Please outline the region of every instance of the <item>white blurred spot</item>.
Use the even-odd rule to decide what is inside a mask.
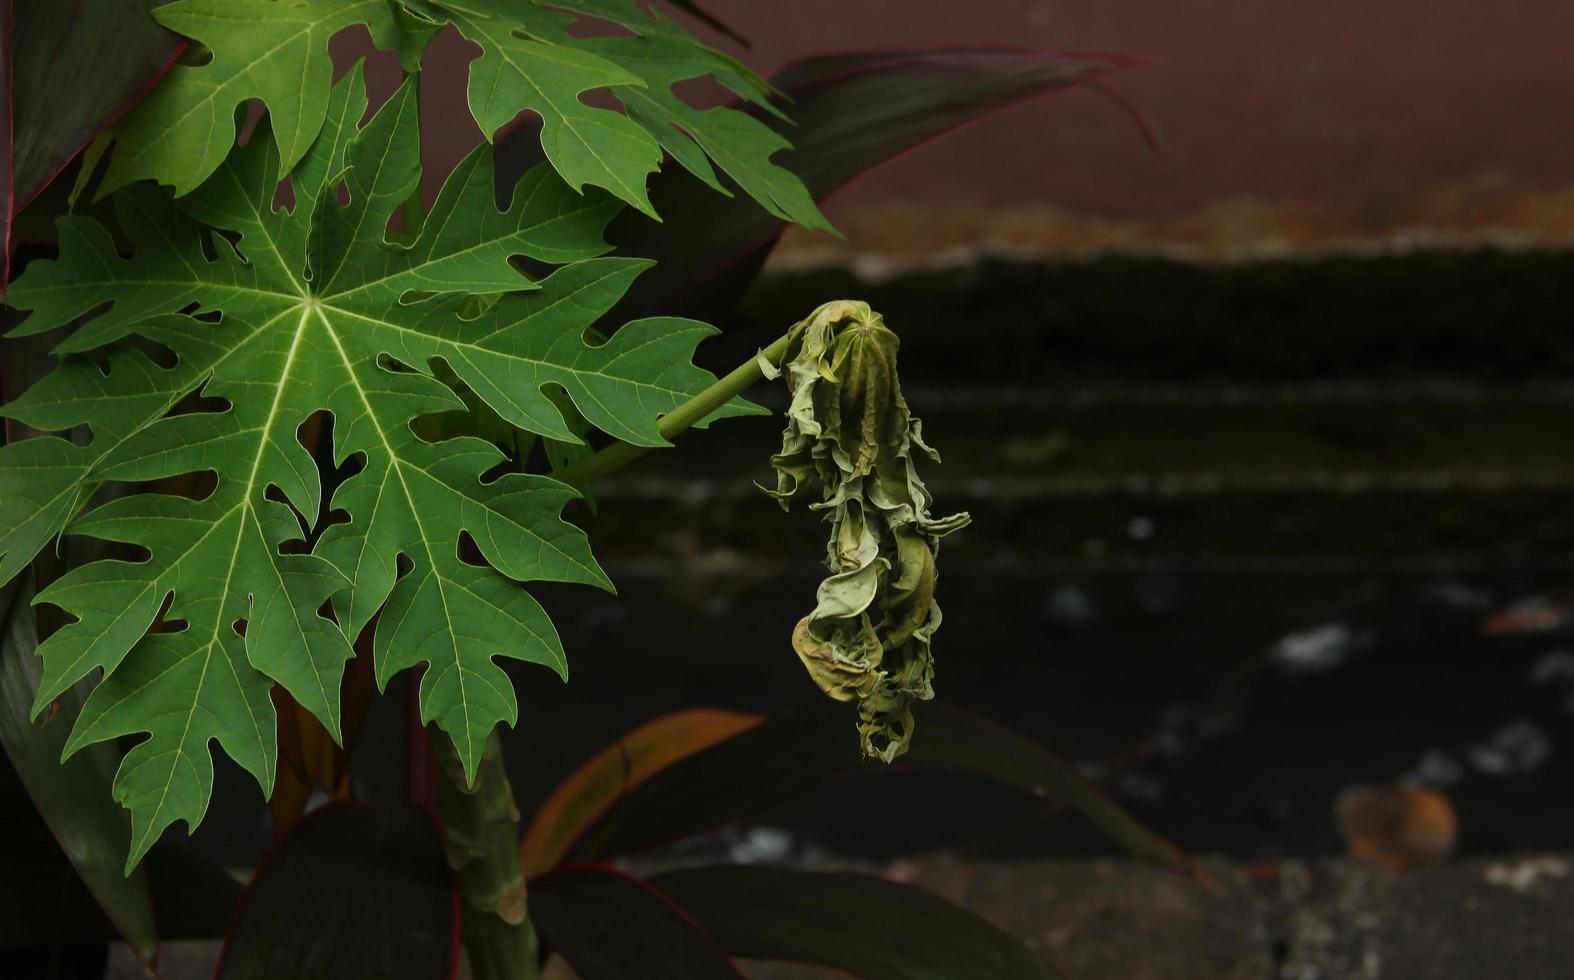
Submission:
[[[1460,782],[1466,774],[1464,766],[1456,758],[1440,749],[1432,748],[1426,751],[1414,769],[1401,778],[1401,783],[1409,785],[1422,785],[1436,787],[1447,787]]]
[[[1470,763],[1478,772],[1493,776],[1509,776],[1532,772],[1551,756],[1553,749],[1551,739],[1541,728],[1528,720],[1520,719],[1503,726],[1486,739],[1469,747],[1467,754]]]
[[[1564,878],[1568,873],[1568,865],[1564,860],[1550,855],[1517,861],[1493,863],[1484,869],[1484,878],[1489,883],[1508,888],[1517,892],[1527,892],[1542,880]]]
[[[1574,653],[1562,648],[1558,648],[1545,653],[1534,662],[1529,671],[1529,680],[1539,686],[1566,685],[1574,683]]]
[[[1353,628],[1344,623],[1330,623],[1299,633],[1290,634],[1277,641],[1269,655],[1275,666],[1285,675],[1298,676],[1325,672],[1338,668],[1355,657],[1367,652],[1373,647],[1375,640],[1370,630]]]
[[[793,845],[792,835],[784,829],[767,827],[751,827],[744,831],[741,836],[730,844],[729,851],[732,861],[741,864],[767,863],[780,862],[790,855]]]

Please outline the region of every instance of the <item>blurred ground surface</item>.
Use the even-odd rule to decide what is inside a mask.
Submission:
[[[885,870],[972,909],[1017,936],[1078,980],[1458,980],[1497,976],[1528,980],[1562,980],[1574,951],[1574,929],[1565,912],[1574,902],[1574,854],[1465,861],[1396,877],[1342,860],[1253,868],[1221,860],[1204,861],[1207,883],[1197,884],[1119,860],[958,863],[941,860],[905,863]],[[163,953],[166,980],[195,980],[210,976],[217,951],[215,943],[173,943]],[[752,980],[814,980],[843,976],[823,969],[760,963],[747,965]],[[107,980],[131,980],[144,976],[123,950],[115,950]],[[554,980],[573,977],[560,966],[547,973]]]
[[[1560,912],[1574,896],[1566,857],[1545,856],[1504,861],[1472,861],[1395,878],[1343,860],[1252,869],[1221,861],[1205,861],[1209,884],[1197,885],[1122,862],[1027,862],[1019,864],[922,864],[913,869],[917,881],[993,920],[1080,980],[1440,980],[1497,976],[1542,980],[1565,977],[1574,946],[1574,931]],[[759,980],[826,976],[774,965],[755,974]]]

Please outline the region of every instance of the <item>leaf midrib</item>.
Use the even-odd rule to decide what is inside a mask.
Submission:
[[[373,425],[393,470],[405,495],[409,511],[417,526],[422,547],[426,553],[428,572],[436,584],[439,600],[442,605],[445,621],[452,623],[454,619],[449,606],[445,588],[419,508],[400,468],[399,457],[388,440],[385,429],[372,406],[370,399],[356,372],[354,362],[349,356],[323,308],[319,306],[316,313],[340,358],[346,374]],[[469,759],[475,747],[470,744],[470,709],[462,671],[457,671],[461,704],[464,712],[466,745],[472,752],[461,752],[461,758]],[[457,647],[453,648],[453,661],[457,666],[459,659]]]
[[[259,432],[258,446],[241,497],[236,506],[244,510],[237,522],[236,534],[223,584],[218,593],[219,598],[212,632],[203,650],[203,660],[190,706],[187,710],[182,732],[174,750],[175,763],[171,763],[171,775],[174,766],[184,756],[186,743],[202,697],[205,679],[213,661],[215,648],[220,646],[220,634],[224,626],[226,607],[246,528],[248,516],[255,517],[251,501],[268,443],[268,436],[273,427],[313,306],[310,302],[301,304],[301,314],[275,388],[274,397],[267,416]],[[152,811],[155,817],[161,814],[170,786],[175,782],[172,776],[164,782],[159,800]],[[261,729],[248,703],[248,714],[258,738],[262,740]],[[225,660],[238,687],[243,686],[227,656]],[[145,826],[156,827],[156,819]]]

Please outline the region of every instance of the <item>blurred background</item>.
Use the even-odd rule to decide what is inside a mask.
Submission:
[[[938,511],[970,510],[973,526],[947,540],[940,568],[939,698],[1002,722],[1069,757],[1153,829],[1204,862],[1206,886],[1140,867],[1053,804],[934,773],[848,778],[691,846],[739,860],[868,866],[933,887],[1019,933],[1081,977],[1562,977],[1574,948],[1574,793],[1574,126],[1574,5],[1425,3],[1024,0],[717,3],[711,6],[753,47],[698,29],[766,76],[812,53],[942,45],[1124,53],[1150,62],[1002,110],[873,170],[834,194],[825,211],[846,237],[790,229],[701,361],[726,371],[827,299],[865,298],[900,335],[907,398],[945,462],[928,475]],[[514,789],[526,813],[583,759],[632,726],[669,711],[703,705],[772,713],[820,702],[787,640],[812,603],[824,546],[817,514],[782,511],[760,491],[781,423],[762,416],[695,433],[598,485],[596,514],[578,513],[621,595],[539,588],[571,654],[572,684],[519,665],[520,726],[504,739]],[[447,170],[480,139],[459,104],[469,52],[445,31],[422,82],[430,201]],[[231,865],[250,866],[268,845],[268,824],[254,783],[223,758],[212,811],[193,843]],[[354,771],[366,799],[401,798],[401,757],[363,753]],[[402,693],[376,700],[365,739],[401,740]],[[368,76],[391,91],[399,66],[384,55]],[[335,39],[341,62],[370,51],[362,37]],[[755,399],[780,410],[786,395],[772,388]]]
[[[853,237],[848,247],[911,251],[979,244],[1031,254],[1077,255],[1107,249],[1162,250],[1199,259],[1240,259],[1319,250],[1367,250],[1382,244],[1548,243],[1566,240],[1574,226],[1569,196],[1569,67],[1557,39],[1574,24],[1568,6],[1549,1],[1520,5],[1512,18],[1481,4],[1380,5],[1341,0],[1311,6],[1292,2],[1164,4],[1078,0],[990,0],[976,4],[910,3],[762,5],[737,13],[742,32],[761,39],[751,58],[764,68],[826,48],[935,44],[1120,52],[1152,59],[1152,66],[1103,83],[1107,96],[1085,89],[999,113],[959,138],[924,147],[838,196],[832,215]],[[1119,108],[1122,103],[1147,122],[1163,149],[1148,154]],[[922,239],[895,233],[903,219],[929,225]]]
[[[1574,813],[1574,413],[1574,254],[1574,70],[1564,51],[1574,7],[1539,0],[1513,13],[1478,4],[1047,2],[811,3],[717,8],[750,48],[707,34],[766,75],[814,53],[936,45],[1120,52],[1152,62],[1002,110],[887,163],[838,191],[825,208],[846,238],[790,229],[704,359],[724,371],[825,299],[866,298],[900,334],[908,397],[945,461],[931,476],[939,510],[969,509],[974,525],[946,542],[939,595],[947,617],[936,644],[939,697],[1017,728],[1075,760],[1152,827],[1193,854],[1220,856],[1221,892],[1192,889],[1109,857],[1113,845],[1045,804],[936,774],[849,779],[713,841],[743,860],[892,861],[1057,951],[1077,976],[1472,976],[1471,958],[1523,976],[1556,976],[1574,940],[1561,915],[1574,885],[1562,882]],[[741,419],[622,472],[601,486],[593,533],[620,598],[566,591],[548,600],[573,654],[574,683],[560,688],[519,672],[523,723],[507,748],[519,795],[537,798],[613,733],[664,711],[706,704],[770,712],[818,700],[786,642],[817,581],[822,535],[814,514],[783,514],[758,489],[778,422]],[[439,174],[478,140],[466,114],[427,111]],[[455,66],[428,83],[463,88],[464,42],[448,36],[433,49]]]
[[[713,368],[732,365],[823,299],[865,297],[903,337],[903,382],[944,462],[932,475],[939,510],[969,509],[974,525],[946,542],[939,593],[947,620],[936,641],[938,695],[1014,726],[1078,761],[1156,830],[1194,854],[1221,856],[1213,892],[1185,887],[1124,863],[1078,820],[1009,794],[931,775],[848,780],[727,839],[744,858],[916,859],[914,873],[1056,951],[1076,976],[1560,976],[1573,949],[1564,858],[1574,820],[1574,453],[1574,333],[1574,71],[1563,47],[1574,26],[1570,5],[1393,4],[993,0],[989,2],[734,4],[724,14],[756,47],[740,55],[765,72],[811,53],[941,43],[1131,53],[1153,63],[995,113],[866,174],[831,198],[826,211],[847,238],[790,230],[710,356]],[[757,490],[775,422],[749,419],[693,439],[601,488],[600,543],[623,600],[563,596],[576,680],[561,690],[521,685],[529,716],[558,733],[703,701],[762,710],[817,698],[784,641],[815,585],[821,534],[811,514],[782,515]],[[513,756],[517,785],[551,785],[559,740],[531,749],[527,733]]]

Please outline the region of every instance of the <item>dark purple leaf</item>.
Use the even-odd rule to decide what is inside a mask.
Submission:
[[[591,860],[636,851],[709,831],[799,795],[831,778],[856,773],[879,773],[915,769],[934,769],[972,775],[1069,804],[1135,856],[1157,866],[1183,874],[1193,874],[1191,859],[1148,829],[1078,773],[1075,767],[1031,740],[974,715],[939,704],[923,705],[911,750],[889,765],[862,762],[841,718],[824,710],[777,718],[679,762],[635,788],[571,850],[572,860]]]
[[[563,868],[531,882],[529,893],[530,912],[540,937],[572,967],[580,980],[744,980],[721,947],[688,916],[657,890],[634,878],[606,868]]]
[[[968,976],[996,980],[1047,980],[1058,975],[1015,937],[929,892],[872,876],[847,873],[809,872],[762,866],[713,866],[669,872],[653,877],[650,882],[690,914],[735,957],[816,963],[857,976],[882,980],[954,980]]]
[[[36,649],[38,637],[32,606],[32,575],[26,572],[0,589],[0,741],[29,798],[81,880],[120,935],[144,963],[155,961],[158,938],[147,877],[140,867],[128,877],[122,870],[123,855],[131,842],[128,814],[113,802],[110,786],[120,757],[111,742],[88,747],[62,764],[60,754],[83,698],[75,688],[59,699],[53,717],[30,723],[30,710],[42,672]]]
[[[869,168],[1015,102],[1084,83],[1138,62],[1118,56],[971,50],[924,51],[845,54],[812,59],[790,66],[770,80],[792,100],[787,106],[791,124],[757,113],[794,144],[775,159],[800,177],[818,202]],[[659,264],[640,278],[608,319],[615,322],[661,313],[720,319],[730,310],[785,226],[743,194],[726,199],[678,167],[668,166],[653,177],[650,190],[662,223],[628,210],[612,222],[607,238],[623,254],[655,258]],[[512,137],[501,151],[506,158],[520,155],[528,137]],[[527,161],[522,157],[505,171],[522,173]]]
[[[724,36],[734,41],[746,49],[750,47],[750,41],[720,18],[692,0],[667,0],[670,4]]]
[[[159,80],[185,46],[184,40],[155,23],[148,11],[168,0],[0,0],[3,5],[3,35],[0,39],[0,163],[0,242],[5,248],[8,273],[12,223],[16,215],[95,137]]]
[[[342,802],[322,808],[299,823],[260,867],[231,930],[215,980],[316,980],[443,980],[454,975],[459,935],[457,896],[436,825],[428,812],[416,808],[384,809]]]
[[[99,946],[124,939],[87,888],[36,811],[5,760],[0,760],[0,823],[8,832],[3,854],[6,875],[0,878],[0,950],[22,947]],[[142,863],[150,890],[159,941],[224,938],[243,889],[227,872],[174,841],[164,841],[155,846]]]

